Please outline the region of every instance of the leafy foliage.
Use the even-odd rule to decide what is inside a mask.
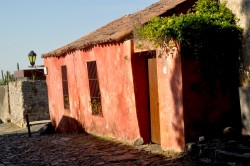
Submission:
[[[230,68],[238,68],[240,64],[232,63],[239,60],[239,51],[241,46],[242,34],[242,30],[236,23],[236,17],[226,6],[214,0],[198,0],[191,10],[186,14],[175,15],[168,17],[157,17],[150,20],[146,25],[136,28],[135,33],[135,38],[137,38],[141,41],[148,41],[154,45],[157,48],[167,47],[167,46],[171,40],[180,43],[182,57],[195,59],[200,62],[205,62],[209,63],[209,68],[200,70],[207,70],[207,75],[215,73],[219,70],[224,72]],[[143,48],[143,44],[138,46]]]
[[[97,99],[93,99],[90,101],[90,105],[92,109],[92,114],[95,115],[99,116],[103,116],[102,113],[102,108],[101,101]]]
[[[233,44],[240,45],[241,37],[241,29],[235,23],[236,19],[232,12],[227,8],[223,5],[213,0],[199,0],[190,11],[186,14],[174,15],[170,17],[157,17],[152,19],[145,25],[136,29],[135,37],[139,38],[141,40],[146,40],[152,42],[156,47],[160,47],[164,46],[164,43],[168,43],[172,39],[179,41],[183,47],[191,47],[196,52],[197,52],[206,45],[208,41],[213,41],[214,39],[218,39],[217,35],[222,36],[227,36],[229,35],[232,40]]]

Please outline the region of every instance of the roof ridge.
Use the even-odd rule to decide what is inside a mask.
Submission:
[[[125,15],[112,21],[90,33],[72,42],[53,51],[45,54],[42,54],[42,58],[53,56],[62,56],[69,52],[75,51],[75,50],[87,48],[87,47],[102,43],[120,41],[133,32],[134,28],[137,24],[140,25],[145,24],[151,18],[162,15],[163,14],[167,11],[184,2],[188,0],[161,0],[143,9],[131,14]]]

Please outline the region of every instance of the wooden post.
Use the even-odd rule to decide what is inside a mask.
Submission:
[[[27,125],[29,137],[31,137],[31,134],[29,121],[28,114],[25,114],[26,118]]]

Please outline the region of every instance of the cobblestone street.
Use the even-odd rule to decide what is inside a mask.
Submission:
[[[42,136],[38,133],[34,133],[35,130],[33,129],[32,137],[28,137],[26,129],[17,131],[19,133],[5,134],[0,136],[0,166],[5,165],[192,165],[190,161],[182,159],[172,159],[163,155],[157,154],[158,153],[167,153],[160,150],[159,146],[155,145],[130,146],[107,139],[95,137],[87,134],[54,134]]]
[[[203,165],[206,166],[222,166],[226,165],[231,166],[242,166],[249,165],[250,161],[250,137],[244,137],[236,139],[220,139],[208,140],[204,142],[188,143],[185,151],[187,155],[173,153],[173,152],[162,151],[159,145],[155,144],[149,144],[137,146],[130,146],[109,138],[97,137],[85,133],[79,134],[60,134],[40,135],[39,130],[46,124],[39,124],[31,127],[32,135],[31,137],[28,136],[27,129],[18,127],[10,123],[0,124],[0,166],[39,165],[51,165],[55,166],[60,165],[140,165],[156,165],[177,166],[181,165],[190,166],[188,165],[197,166]]]

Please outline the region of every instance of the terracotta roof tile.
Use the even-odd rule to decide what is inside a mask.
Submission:
[[[66,53],[81,49],[84,49],[90,46],[92,46],[98,44],[119,41],[123,40],[130,35],[133,31],[135,26],[144,24],[145,23],[151,18],[159,16],[163,14],[167,11],[174,8],[183,2],[188,1],[186,0],[161,0],[158,2],[153,4],[145,9],[132,14],[127,15],[113,21],[91,33],[90,33],[75,41],[51,52],[42,55],[42,58],[54,56],[58,56],[57,57],[65,55]]]

